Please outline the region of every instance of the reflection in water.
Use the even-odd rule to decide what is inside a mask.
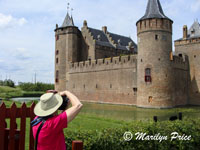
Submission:
[[[21,102],[21,103],[26,102],[33,101],[37,101],[41,98],[37,97],[21,97],[17,98],[13,98],[10,100]]]

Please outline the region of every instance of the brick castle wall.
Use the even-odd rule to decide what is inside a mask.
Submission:
[[[81,100],[97,102],[102,102],[118,104],[127,104],[136,105],[137,87],[136,83],[137,79],[136,74],[137,76],[136,68],[137,64],[137,60],[136,55],[129,55],[131,56],[114,57],[112,58],[100,59],[89,61],[73,63],[70,63],[69,79],[69,83],[67,85],[67,89],[75,93]]]
[[[181,55],[179,54],[186,55],[187,55],[189,60],[189,82],[188,86],[189,96],[189,104],[196,105],[200,105],[200,60],[199,62],[200,56],[200,38],[195,38],[193,39],[186,39],[178,41],[175,41],[175,49],[176,55]]]

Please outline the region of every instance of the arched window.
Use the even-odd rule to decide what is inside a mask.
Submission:
[[[151,82],[152,81],[151,76],[151,69],[150,68],[146,68],[145,71],[145,82]]]

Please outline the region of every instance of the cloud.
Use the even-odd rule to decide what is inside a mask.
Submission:
[[[16,50],[13,55],[15,55],[13,56],[20,60],[24,60],[29,59],[31,58],[30,54],[28,50],[24,48],[16,48]]]
[[[0,14],[0,28],[2,28],[13,27],[17,25],[20,26],[24,25],[27,21],[25,18],[18,18],[20,19],[16,18],[15,18],[11,15],[5,15],[1,13]]]
[[[191,10],[194,12],[198,12],[196,11],[200,10],[200,0],[196,0],[192,3],[191,4]]]

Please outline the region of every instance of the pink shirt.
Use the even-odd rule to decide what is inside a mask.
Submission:
[[[40,132],[38,136],[38,141],[37,150],[66,150],[65,139],[64,137],[63,128],[67,128],[67,116],[66,112],[64,112],[58,115],[48,119],[45,123],[40,131]],[[39,124],[33,127],[33,135],[35,139],[36,137],[37,130],[41,123],[39,123]]]

